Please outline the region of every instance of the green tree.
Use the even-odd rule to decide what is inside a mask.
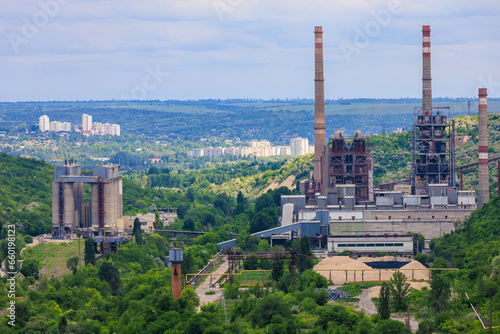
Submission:
[[[179,219],[184,219],[185,216],[189,209],[189,206],[185,205],[186,204],[183,204],[179,205],[176,212]]]
[[[300,238],[299,245],[298,253],[304,256],[305,257],[312,257],[313,255],[310,246],[310,241],[308,236],[305,235]],[[314,262],[312,258],[299,258],[297,262],[297,267],[299,272],[302,273],[305,271],[314,267]]]
[[[271,193],[265,193],[258,197],[255,202],[255,212],[257,213],[264,209],[265,208],[274,206],[274,201],[273,197]]]
[[[26,277],[32,276],[35,277],[37,276],[39,272],[38,263],[35,261],[31,259],[27,259],[29,260],[24,261],[21,270],[21,274],[22,274]]]
[[[445,259],[440,257],[440,258],[435,259],[432,264],[431,268],[448,268],[448,264],[446,260]],[[433,279],[436,275],[437,276],[443,272],[440,270],[435,270],[431,273],[433,274]]]
[[[410,290],[411,285],[406,282],[406,277],[401,271],[396,271],[393,275],[390,280],[390,291],[395,303],[395,307],[397,311],[405,311],[407,307],[407,300]]]
[[[379,302],[377,307],[377,311],[379,315],[381,320],[385,320],[390,318],[390,289],[387,283],[385,282],[384,282],[380,290],[379,298]]]
[[[140,218],[135,218],[133,224],[132,236],[133,235],[134,235],[139,231],[141,231],[141,223],[139,219]]]
[[[95,250],[94,243],[93,239],[89,237],[90,238],[85,239],[84,248],[84,260],[86,265],[91,264],[95,264]]]
[[[257,302],[255,309],[251,316],[253,323],[257,325],[262,328],[267,325],[273,322],[280,320],[280,322],[285,322],[291,318],[291,308],[288,302],[284,297],[283,293],[278,293],[270,294],[265,297]]]
[[[67,325],[67,320],[65,316],[62,316],[59,321],[58,326],[59,333],[63,334],[66,333]]]
[[[77,270],[79,261],[78,256],[76,256],[68,259],[66,265],[68,269],[72,270],[73,274],[75,274]]]
[[[225,193],[219,193],[216,198],[213,204],[215,208],[217,208],[221,210],[226,216],[231,214],[232,213],[231,198]]]
[[[405,327],[405,326],[402,322],[394,320],[388,319],[386,320],[381,320],[378,322],[376,327],[374,333],[379,334],[411,334],[411,330]]]
[[[186,218],[183,225],[183,229],[189,231],[193,231],[195,229],[195,225],[193,219],[191,217],[187,217],[189,218]]]
[[[135,238],[136,244],[141,245],[142,245],[142,239],[143,241],[142,233],[139,231],[135,233]]]
[[[158,210],[156,210],[155,213],[155,217],[154,228],[157,230],[161,230],[162,226],[163,226],[162,222],[160,218],[160,215]]]
[[[191,252],[184,252],[183,255],[183,260],[181,264],[181,273],[185,275],[186,274],[192,273],[196,271],[196,266],[194,258]]]
[[[258,212],[254,217],[250,224],[250,227],[249,231],[250,233],[254,233],[269,229],[275,227],[275,223],[273,217],[268,214],[269,213],[263,212]]]
[[[121,284],[120,275],[118,268],[114,266],[111,262],[105,261],[107,262],[102,263],[102,264],[99,269],[98,274],[99,279],[108,282],[112,292],[115,296],[118,292]]]
[[[29,235],[25,235],[27,236],[24,236],[24,241],[28,244],[33,243],[33,237]]]
[[[434,275],[431,283],[431,287],[430,296],[431,294],[430,302],[431,306],[438,312],[440,313],[444,311],[449,300],[450,294],[450,283],[448,279],[445,275]]]
[[[247,209],[249,205],[248,203],[248,199],[244,197],[244,196],[240,190],[237,196],[237,198],[236,215],[238,215],[242,213]]]

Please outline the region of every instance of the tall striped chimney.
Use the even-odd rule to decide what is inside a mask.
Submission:
[[[323,60],[323,34],[321,26],[316,26],[315,29],[315,123],[314,127],[315,133],[315,144],[314,167],[314,179],[317,184],[321,184],[322,176],[322,160],[325,142],[325,128],[324,95],[324,83]]]
[[[487,88],[480,88],[478,93],[479,99],[479,145],[478,149],[479,161],[479,178],[478,201],[478,207],[482,207],[484,203],[489,202],[489,183],[488,160],[488,143],[487,120]]]
[[[424,25],[422,28],[423,37],[422,42],[423,69],[422,86],[422,114],[432,116],[432,95],[431,72],[431,59],[430,36],[430,26]]]

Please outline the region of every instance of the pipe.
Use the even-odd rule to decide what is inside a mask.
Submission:
[[[432,100],[431,67],[431,55],[430,34],[431,30],[429,25],[424,25],[422,28],[422,52],[423,66],[422,89],[422,111],[423,115],[427,115],[432,116]]]
[[[315,124],[314,128],[315,132],[315,144],[314,167],[314,179],[317,185],[320,185],[322,180],[322,164],[325,141],[325,116],[324,107],[325,109],[324,100],[324,82],[323,59],[323,34],[321,26],[316,26],[314,34],[315,34],[315,105]],[[325,190],[320,189],[322,193]]]
[[[488,161],[488,143],[487,120],[487,88],[480,88],[478,93],[479,99],[479,145],[478,149],[479,165],[479,177],[478,200],[478,207],[482,207],[485,203],[489,201],[489,184]]]

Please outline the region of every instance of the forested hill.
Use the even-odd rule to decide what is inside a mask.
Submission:
[[[453,232],[431,242],[432,254],[428,257],[433,263],[433,267],[440,268],[450,265],[458,271],[434,272],[430,290],[412,293],[411,302],[414,313],[421,320],[419,333],[480,333],[485,332],[471,307],[471,302],[488,327],[491,301],[492,309],[492,326],[500,326],[500,196],[495,196],[480,209],[474,211],[472,215]],[[418,255],[424,257],[427,255]]]
[[[51,230],[51,183],[53,179],[53,167],[47,164],[43,161],[33,159],[15,158],[0,152],[0,222],[7,222],[16,223],[18,229],[26,234],[36,235]]]

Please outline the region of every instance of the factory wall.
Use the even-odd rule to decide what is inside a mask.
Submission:
[[[427,239],[436,238],[441,236],[446,233],[451,233],[455,228],[455,223],[452,221],[387,221],[368,222],[330,222],[330,235],[356,235],[369,234],[373,235],[380,234],[405,234],[409,232],[420,233]]]

